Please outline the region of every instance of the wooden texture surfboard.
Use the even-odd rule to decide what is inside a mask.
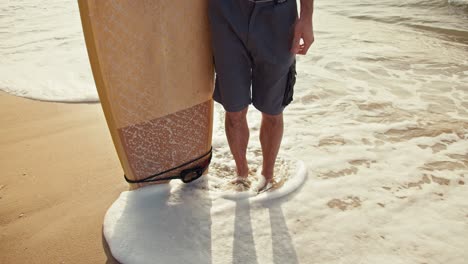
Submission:
[[[202,156],[211,149],[213,105],[212,94],[214,72],[213,68],[207,10],[207,0],[193,0],[187,1],[173,0],[78,0],[84,34],[94,78],[104,113],[117,153],[126,176],[129,180],[138,180],[170,169]],[[177,174],[183,170],[204,162],[208,156],[158,177],[159,178]],[[149,183],[130,184],[132,189]]]

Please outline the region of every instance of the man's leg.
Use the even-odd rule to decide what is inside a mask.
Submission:
[[[246,117],[248,106],[242,110],[238,112],[226,112],[225,121],[225,128],[226,134],[230,149],[236,163],[237,171],[238,176],[243,177],[247,177],[249,172],[246,156],[247,147],[249,139],[249,130]]]
[[[274,169],[275,163],[282,139],[284,126],[283,121],[283,114],[275,115],[271,115],[263,113],[262,116],[262,121],[260,131],[260,140],[262,149],[263,157],[263,161],[262,174],[268,183],[273,177],[274,175]]]

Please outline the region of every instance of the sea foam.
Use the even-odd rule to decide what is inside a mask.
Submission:
[[[14,95],[35,99],[47,101],[80,102],[95,102],[99,100],[92,76],[91,70],[88,59],[82,30],[77,3],[63,0],[45,1],[0,1],[1,14],[0,19],[0,89]]]

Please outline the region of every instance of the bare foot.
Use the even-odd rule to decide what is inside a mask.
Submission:
[[[250,188],[251,184],[251,182],[246,175],[245,177],[238,176],[233,180],[229,182],[232,184],[237,185],[241,185],[245,187],[246,188]]]
[[[267,190],[273,187],[275,181],[272,176],[267,178],[262,175],[259,180],[255,189],[256,192],[259,193]]]

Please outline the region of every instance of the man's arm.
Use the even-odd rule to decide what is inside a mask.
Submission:
[[[292,45],[292,52],[295,54],[305,55],[310,47],[314,41],[313,24],[312,18],[313,16],[313,10],[314,0],[301,0],[300,16],[296,22],[294,32],[294,37]],[[301,45],[301,38],[303,42]]]

